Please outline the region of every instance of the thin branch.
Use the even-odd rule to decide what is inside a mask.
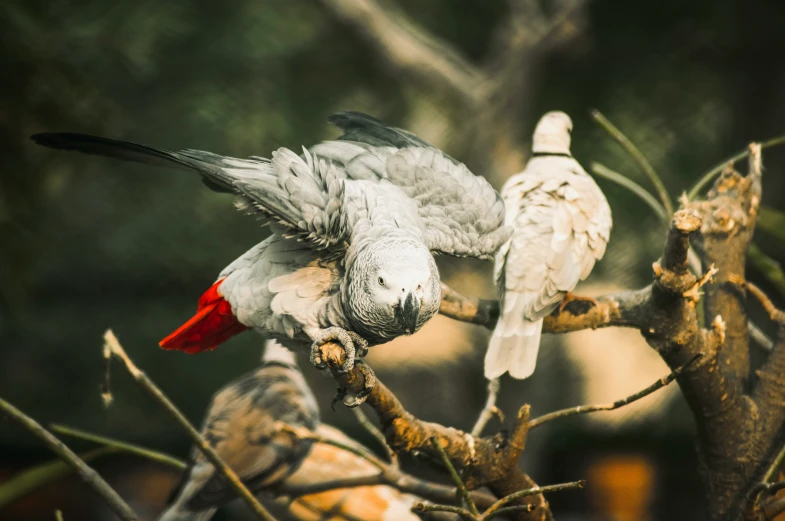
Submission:
[[[162,463],[177,469],[182,470],[186,468],[187,464],[183,461],[170,455],[133,444],[91,433],[63,425],[55,424],[51,424],[49,429],[59,434],[76,438],[92,442],[124,452],[140,456],[156,462]]]
[[[414,505],[413,509],[422,512],[446,512],[456,514],[467,519],[476,521],[479,518],[469,511],[460,507],[445,505],[440,505],[424,502],[420,502]]]
[[[597,162],[593,162],[590,166],[591,171],[595,174],[600,176],[625,188],[637,196],[650,207],[661,221],[667,224],[669,215],[670,215],[662,204],[648,191],[640,185],[627,177]]]
[[[264,521],[275,521],[274,517],[265,509],[243,483],[235,471],[231,469],[177,408],[153,382],[130,359],[114,334],[111,329],[106,331],[104,338],[105,344],[111,352],[111,354],[122,362],[129,373],[142,388],[165,408],[187,433],[196,447],[215,467],[221,473],[226,477],[230,485],[237,493],[251,508],[258,518]]]
[[[64,521],[62,513],[62,511],[58,509],[56,509],[54,513],[55,521]]]
[[[785,326],[785,312],[778,309],[775,305],[763,291],[753,283],[744,280],[737,276],[732,275],[732,281],[743,286],[751,296],[753,296],[761,305],[771,320],[781,326]]]
[[[376,0],[321,0],[322,4],[338,18],[348,25],[369,44],[375,48],[381,58],[398,72],[411,75],[419,79],[428,87],[446,87],[458,95],[463,101],[476,102],[479,91],[478,87],[486,81],[485,75],[449,43],[439,39],[418,27],[398,9],[386,2],[384,7]]]
[[[611,135],[631,156],[649,178],[657,192],[667,215],[672,215],[674,211],[673,203],[661,179],[649,162],[636,146],[616,127],[601,113],[596,109],[591,111],[591,117]]]
[[[478,516],[479,512],[470,495],[468,489],[447,455],[438,438],[434,437],[430,440],[440,457],[443,463],[457,487],[469,510],[474,516]]]
[[[750,152],[749,148],[745,148],[744,150],[722,161],[706,173],[689,191],[687,196],[689,200],[693,200],[700,192],[703,188],[707,185],[729,165],[749,156]],[[785,135],[782,135],[760,143],[761,149],[785,144]]]
[[[500,409],[496,406],[497,397],[500,390],[500,378],[495,378],[488,382],[486,402],[471,432],[472,437],[479,437],[487,424],[493,415],[497,415],[502,423],[504,420],[504,416]]]
[[[482,521],[486,521],[491,519],[495,517],[507,514],[523,512],[532,512],[535,508],[535,506],[531,504],[524,504],[522,505],[518,505],[500,508],[493,512],[482,518]]]
[[[584,480],[577,481],[554,485],[533,488],[513,493],[502,498],[487,510],[484,514],[485,519],[489,518],[492,514],[508,504],[514,500],[533,495],[576,489],[583,489],[586,483]]]
[[[608,411],[617,409],[634,402],[644,397],[649,395],[673,382],[687,367],[700,358],[703,355],[699,353],[692,357],[689,361],[669,374],[661,378],[649,386],[642,390],[624,398],[609,404],[582,405],[557,411],[543,415],[529,422],[529,430],[553,420],[560,419],[576,415],[600,411]]]
[[[747,260],[751,263],[753,267],[764,275],[767,279],[777,290],[781,296],[785,297],[785,273],[779,262],[765,254],[755,243],[750,243],[746,256]]]
[[[391,464],[395,467],[399,467],[399,463],[397,455],[387,444],[383,434],[382,434],[359,407],[351,408],[359,424],[373,437],[374,437],[387,453]]]
[[[309,440],[337,447],[347,452],[349,452],[367,461],[378,469],[383,471],[387,468],[386,464],[366,449],[355,446],[336,440],[318,435],[307,429],[288,425],[281,422],[277,422],[276,427],[281,431],[289,433],[298,439],[305,440]]]
[[[571,302],[563,309],[544,318],[543,333],[562,333],[609,327],[639,327],[648,320],[647,300],[651,293],[651,285],[638,290],[629,290],[596,298],[598,305],[585,309],[576,310]],[[498,319],[499,305],[497,300],[468,297],[460,294],[442,282],[442,300],[439,312],[443,315],[456,320],[483,326],[493,330]]]
[[[64,444],[44,428],[40,424],[0,397],[0,410],[25,429],[38,438],[51,450],[72,467],[80,476],[87,483],[100,494],[113,511],[124,521],[136,521],[140,518],[133,510],[105,480]]]

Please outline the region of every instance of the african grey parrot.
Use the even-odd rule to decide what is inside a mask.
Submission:
[[[503,226],[504,206],[500,196],[483,178],[473,175],[466,167],[409,132],[386,125],[371,117],[354,112],[341,112],[328,119],[345,133],[337,140],[320,143],[299,155],[283,147],[272,153],[272,158],[235,159],[195,150],[172,152],[137,144],[73,133],[48,133],[31,136],[36,143],[53,148],[78,151],[156,165],[172,166],[198,172],[209,187],[237,194],[239,207],[267,216],[274,233],[224,269],[213,286],[199,300],[197,315],[161,342],[161,347],[196,353],[210,348],[251,327],[295,350],[311,347],[312,363],[323,368],[318,347],[331,340],[340,341],[347,353],[346,371],[353,366],[356,351],[362,357],[368,345],[381,344],[402,335],[414,333],[438,311],[441,299],[439,276],[432,253],[490,259],[511,232]]]
[[[501,301],[501,315],[490,341],[485,360],[485,377],[495,379],[508,371],[513,378],[523,379],[531,375],[535,368],[543,319],[561,303],[572,298],[569,292],[590,273],[596,261],[603,257],[612,226],[610,207],[601,190],[570,153],[572,121],[564,112],[549,112],[544,115],[536,126],[533,137],[533,155],[522,172],[511,177],[502,189],[506,210],[505,223],[513,228],[513,235],[502,246],[496,256],[494,273]]]
[[[267,341],[261,367],[229,384],[214,395],[203,423],[202,436],[253,492],[257,492],[279,483],[298,468],[311,449],[312,441],[298,439],[280,428],[280,424],[312,431],[319,426],[319,411],[314,397],[297,367],[293,353],[274,341]],[[157,521],[205,521],[211,518],[218,507],[236,498],[236,494],[226,480],[195,447],[173,502],[159,517]]]

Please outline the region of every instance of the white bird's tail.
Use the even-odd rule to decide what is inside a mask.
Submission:
[[[520,379],[528,378],[535,370],[541,335],[543,319],[528,321],[522,316],[526,300],[525,295],[518,293],[506,293],[502,312],[493,334],[490,340],[484,363],[485,377],[490,380],[499,377],[508,371],[513,378]]]

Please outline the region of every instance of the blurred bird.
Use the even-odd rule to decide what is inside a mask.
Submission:
[[[323,368],[318,347],[329,341],[339,341],[347,352],[345,370],[351,369],[356,354],[363,356],[367,348],[416,331],[438,311],[441,299],[439,276],[432,253],[489,259],[509,236],[509,230],[503,227],[504,205],[498,193],[483,178],[473,175],[466,167],[409,132],[388,126],[369,116],[354,112],[341,112],[328,119],[345,133],[337,140],[320,143],[299,155],[281,147],[270,158],[235,159],[197,150],[172,151],[82,134],[64,133],[36,134],[31,139],[43,146],[195,171],[211,189],[237,194],[239,207],[269,218],[274,234],[226,267],[211,288],[199,300],[197,314],[160,343],[162,347],[193,353],[208,350],[251,327],[295,350],[311,347],[312,363]]]
[[[310,450],[312,441],[298,440],[289,433],[281,430],[280,425],[314,431],[319,425],[319,411],[314,397],[296,365],[293,353],[276,342],[267,341],[262,366],[254,372],[244,376],[223,388],[213,398],[202,427],[202,435],[251,490],[259,491],[279,483],[298,468]],[[205,521],[211,518],[217,508],[235,498],[236,494],[226,480],[200,452],[193,448],[189,464],[172,503],[163,513],[157,521]]]
[[[378,476],[380,470],[363,457],[327,443],[302,439],[280,428],[282,424],[294,431],[304,431],[368,452],[366,448],[335,428],[319,424],[318,409],[313,395],[296,366],[293,353],[276,342],[267,341],[262,366],[254,372],[235,380],[217,393],[209,406],[202,430],[203,437],[236,472],[253,493],[281,519],[309,521],[328,518],[333,521],[415,521],[420,519],[410,510],[418,498],[386,485],[371,485],[347,488],[341,487],[321,492],[303,494],[297,490],[343,480]],[[236,498],[234,491],[197,449],[193,449],[189,466],[174,494],[174,500],[156,521],[208,521],[218,508]],[[458,519],[443,516],[438,519]]]
[[[502,188],[506,211],[505,224],[513,227],[513,234],[497,252],[494,272],[501,303],[501,315],[490,341],[485,360],[485,377],[493,380],[508,371],[512,377],[520,379],[529,377],[535,369],[543,319],[557,307],[577,298],[570,293],[578,283],[589,275],[596,261],[603,257],[612,226],[611,210],[601,190],[570,153],[572,121],[564,112],[549,112],[544,115],[536,126],[533,137],[533,155],[522,172],[511,177]]]
[[[412,495],[403,493],[388,485],[371,485],[347,488],[338,488],[313,494],[308,494],[297,497],[298,488],[350,479],[378,476],[380,470],[365,459],[345,450],[323,442],[316,442],[308,455],[297,470],[275,487],[276,494],[281,494],[276,501],[278,510],[274,512],[278,518],[307,521],[323,519],[334,521],[419,521],[420,517],[411,512],[411,507],[421,499]],[[334,427],[322,424],[315,432],[319,437],[339,442],[363,451],[367,449]],[[443,516],[438,519],[459,519],[454,517]]]

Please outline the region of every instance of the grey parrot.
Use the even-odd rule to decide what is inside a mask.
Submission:
[[[293,352],[270,339],[266,344],[261,367],[229,384],[214,395],[202,427],[202,436],[253,491],[263,490],[280,482],[296,470],[310,451],[312,442],[308,440],[297,440],[290,434],[280,429],[280,424],[312,431],[319,426],[319,411],[314,397],[298,369]],[[211,518],[217,508],[235,498],[236,494],[226,480],[195,447],[173,502],[159,517],[157,521],[205,521]]]
[[[501,190],[505,205],[505,223],[513,228],[513,235],[502,246],[496,255],[494,272],[501,303],[501,314],[490,341],[485,360],[485,377],[493,380],[508,371],[513,378],[523,379],[529,377],[535,369],[544,317],[572,297],[570,293],[580,281],[587,277],[595,264],[604,254],[612,226],[611,211],[607,200],[597,185],[570,153],[572,121],[564,112],[548,112],[539,120],[533,135],[533,155],[522,172],[511,177]]]
[[[438,311],[441,298],[439,274],[432,253],[491,260],[511,231],[503,225],[504,205],[500,196],[484,178],[473,175],[466,167],[409,132],[388,126],[369,116],[354,112],[341,112],[328,119],[345,133],[336,140],[319,143],[300,155],[281,147],[270,158],[235,159],[201,151],[187,150],[171,152],[152,147],[81,134],[48,133],[31,136],[36,143],[49,147],[196,171],[211,188],[236,194],[239,207],[266,217],[274,233],[225,268],[213,286],[200,298],[196,315],[160,343],[163,348],[195,352],[207,350],[250,327],[292,349],[310,349],[314,365],[324,367],[318,347],[329,341],[339,341],[347,352],[345,370],[352,368],[356,354],[362,356],[368,348],[416,331]]]

